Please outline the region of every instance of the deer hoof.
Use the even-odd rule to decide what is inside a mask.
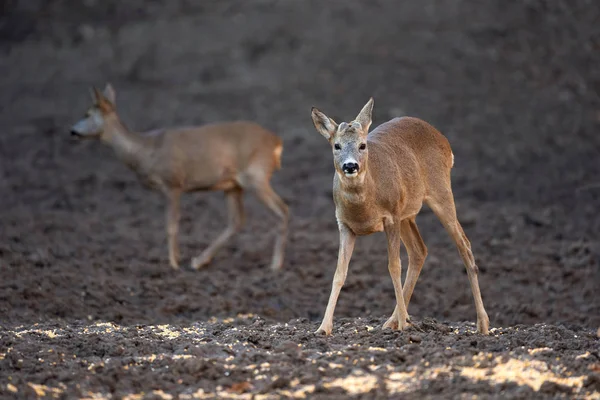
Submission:
[[[275,254],[272,259],[270,267],[271,271],[276,272],[281,271],[283,266],[283,261],[284,261],[282,256],[278,254]]]
[[[282,263],[272,263],[270,269],[274,272],[278,272],[282,270]]]
[[[171,260],[170,263],[171,268],[175,270],[179,270],[179,265],[177,261]]]
[[[393,316],[392,316],[384,323],[383,328],[384,329],[388,329],[397,330],[398,328],[398,320]]]
[[[331,335],[332,330],[332,326],[325,326],[322,324],[318,329],[318,330],[313,333],[316,335],[322,335],[327,336]]]
[[[401,331],[406,329],[411,326],[410,321],[409,323],[408,318],[403,324],[399,324],[398,328],[396,329]]]
[[[482,320],[478,320],[477,323],[477,332],[483,335],[488,335],[489,333],[489,320],[486,315],[486,318]]]
[[[192,259],[191,266],[193,269],[198,270],[204,267],[210,263],[211,259],[206,257],[200,256]]]
[[[384,323],[383,328],[383,329],[387,329],[398,330],[400,331],[405,329],[409,327],[410,323],[408,319],[403,322],[405,323],[401,324],[400,324],[398,319],[393,316],[392,316]]]

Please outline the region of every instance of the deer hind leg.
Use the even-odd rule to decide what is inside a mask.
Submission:
[[[279,271],[282,267],[284,259],[287,237],[289,212],[286,204],[274,191],[268,181],[266,181],[255,187],[255,192],[257,196],[266,207],[275,215],[279,218],[280,222],[279,231],[275,241],[271,266],[271,271]]]
[[[225,192],[228,209],[228,224],[224,231],[206,248],[201,255],[192,259],[192,268],[197,270],[210,263],[210,262],[219,249],[230,240],[233,235],[240,231],[244,222],[243,197],[242,199],[243,192],[241,188],[235,188]]]
[[[434,193],[427,199],[427,203],[437,216],[457,246],[460,255],[466,268],[473,296],[477,314],[477,328],[479,333],[488,334],[489,326],[489,319],[484,307],[478,281],[478,269],[473,256],[470,243],[461,226],[457,218],[456,213],[455,205],[451,189],[448,187],[436,193]]]
[[[406,279],[402,288],[402,293],[404,297],[404,304],[408,313],[408,305],[412,296],[416,284],[424,264],[427,257],[427,249],[415,221],[415,217],[406,219],[400,223],[400,234],[408,255],[408,270],[406,273]],[[396,319],[394,317],[400,312],[397,305],[392,314],[385,325],[394,328]],[[410,316],[407,318],[410,320]]]
[[[407,310],[417,281],[427,255],[427,248],[424,243],[415,221],[415,217],[401,221],[401,238],[407,250],[409,262],[407,273],[403,288],[403,294],[405,306]],[[390,319],[386,323],[387,326],[394,328],[395,317],[399,311],[397,305]]]
[[[170,190],[167,194],[166,226],[167,230],[169,260],[170,264],[173,269],[179,269],[178,261],[179,261],[178,233],[180,216],[180,196],[181,194],[179,190]]]
[[[244,187],[250,187],[257,197],[280,221],[278,234],[275,241],[271,265],[271,271],[277,271],[281,270],[283,264],[287,239],[289,212],[287,205],[272,188],[270,182],[270,173],[268,173],[270,167],[266,168],[258,162],[243,176],[241,180]]]
[[[406,277],[403,288],[404,301],[407,309],[417,281],[428,253],[427,248],[421,236],[415,221],[415,217],[402,221],[401,226],[401,234],[402,240],[407,250],[409,260],[409,264]]]

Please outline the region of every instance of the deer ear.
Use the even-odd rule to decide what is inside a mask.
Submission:
[[[317,131],[323,135],[329,141],[335,132],[336,132],[338,125],[334,120],[328,117],[323,113],[316,108],[312,106],[311,113],[312,119],[315,127]]]
[[[94,104],[102,111],[106,113],[108,113],[112,111],[114,111],[114,107],[112,103],[105,97],[103,93],[99,91],[96,87],[93,87],[92,92],[93,92]]]
[[[368,133],[368,130],[372,122],[372,113],[374,102],[372,96],[362,109],[358,115],[355,120],[360,123],[364,131],[364,133]]]
[[[110,83],[107,83],[103,92],[103,96],[106,97],[104,98],[114,105],[116,105],[116,93],[113,87]]]
[[[94,86],[93,85],[90,89],[90,93],[92,100],[94,103],[95,104],[99,102],[102,96],[99,90]]]

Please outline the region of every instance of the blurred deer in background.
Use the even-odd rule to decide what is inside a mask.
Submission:
[[[340,237],[338,260],[330,296],[322,323],[316,333],[331,334],[333,326],[333,314],[340,291],[346,279],[348,266],[354,247],[356,236],[385,231],[387,237],[388,255],[388,267],[395,290],[396,305],[392,315],[382,327],[402,330],[410,324],[407,308],[427,254],[427,249],[420,235],[415,219],[424,201],[433,210],[454,241],[467,270],[477,313],[477,331],[488,335],[489,320],[483,304],[478,281],[478,269],[475,263],[470,244],[457,218],[452,190],[450,173],[454,163],[454,157],[447,139],[431,125],[417,118],[406,117],[393,119],[368,132],[372,119],[373,99],[371,98],[353,122],[338,124],[317,109],[312,107],[312,119],[316,129],[331,143],[335,168],[333,194]],[[401,282],[400,247],[402,241],[406,245],[409,261],[404,287]]]
[[[177,238],[180,215],[180,197],[183,192],[204,191],[224,191],[227,202],[229,217],[227,228],[198,256],[192,259],[192,268],[198,269],[208,264],[217,252],[244,224],[244,212],[242,198],[245,189],[252,191],[280,221],[279,233],[276,239],[271,265],[271,270],[280,270],[283,264],[288,225],[288,207],[272,188],[270,182],[273,172],[281,167],[282,140],[274,134],[255,123],[243,121],[211,124],[200,126],[157,130],[143,134],[132,132],[121,122],[115,107],[115,90],[108,83],[103,93],[93,88],[93,105],[82,119],[71,128],[72,135],[84,138],[96,138],[112,147],[120,159],[137,174],[138,178],[147,186],[164,194],[168,200],[166,221],[170,266],[179,269],[179,254]]]

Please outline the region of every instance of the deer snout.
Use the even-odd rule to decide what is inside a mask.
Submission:
[[[77,131],[73,129],[71,129],[70,132],[71,136],[81,136],[81,134]]]
[[[342,169],[345,174],[349,174],[349,175],[357,173],[359,169],[359,167],[358,163],[352,162],[347,162],[343,164]]]

